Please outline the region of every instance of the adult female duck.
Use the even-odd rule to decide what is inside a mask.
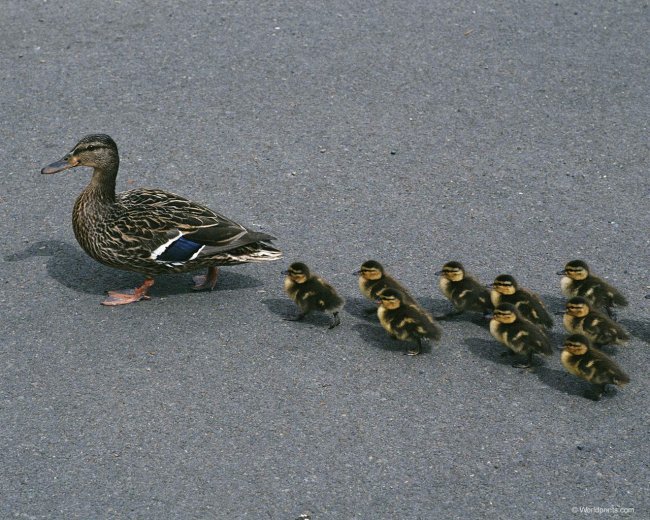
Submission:
[[[166,191],[140,188],[116,194],[115,187],[119,163],[118,147],[110,136],[102,134],[84,136],[67,155],[41,170],[42,174],[51,174],[79,166],[93,167],[93,178],[76,200],[73,211],[73,227],[76,239],[89,256],[106,265],[120,269],[142,273],[147,277],[142,285],[133,290],[121,292],[111,291],[104,305],[122,305],[149,298],[147,291],[154,284],[153,276],[158,274],[186,272],[208,267],[207,276],[195,277],[195,290],[213,289],[217,280],[217,266],[276,260],[282,258],[282,253],[267,242],[275,238],[267,234],[253,231],[197,203]]]

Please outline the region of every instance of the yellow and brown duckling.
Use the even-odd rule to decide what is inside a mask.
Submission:
[[[492,312],[493,308],[489,291],[486,286],[480,283],[475,279],[467,274],[463,266],[460,262],[452,261],[445,263],[441,271],[434,273],[440,277],[439,282],[439,286],[442,292],[450,301],[454,308],[451,312],[436,318],[440,320],[451,318],[467,311],[480,312],[485,316]]]
[[[522,316],[515,306],[509,303],[501,303],[494,309],[489,327],[492,336],[509,349],[512,354],[522,354],[527,356],[526,362],[512,364],[518,368],[527,368],[532,366],[533,357],[535,353],[546,355],[552,355],[551,344],[545,332],[539,327]]]
[[[416,344],[407,350],[407,354],[413,356],[421,353],[423,339],[439,340],[442,333],[431,316],[419,306],[409,303],[405,295],[399,290],[392,288],[386,288],[379,294],[380,304],[377,313],[380,323],[392,338]]]
[[[510,303],[514,305],[523,317],[535,324],[543,327],[547,330],[553,328],[553,318],[546,309],[540,298],[534,293],[520,287],[513,276],[507,274],[503,274],[496,277],[494,281],[491,285],[492,289],[490,294],[492,304],[496,307],[502,303]]]
[[[588,394],[591,399],[598,400],[606,390],[606,385],[610,384],[622,386],[630,382],[629,376],[607,355],[594,347],[586,336],[579,334],[572,334],[564,340],[564,348],[561,354],[561,363],[568,372],[595,385],[595,391]]]
[[[566,330],[572,334],[582,334],[588,337],[593,344],[599,347],[612,344],[621,345],[629,340],[629,335],[620,325],[604,314],[592,308],[588,300],[582,297],[572,297],[566,303],[566,311],[564,314],[563,323]]]
[[[418,305],[416,301],[402,284],[386,273],[382,265],[378,262],[374,260],[368,260],[362,264],[360,270],[353,273],[359,276],[358,281],[359,289],[364,296],[374,302],[376,302],[383,291],[389,288],[401,291],[404,301],[411,304]],[[375,313],[377,308],[372,308],[367,311]]]
[[[604,310],[610,318],[615,318],[613,307],[624,307],[628,305],[626,298],[615,288],[600,278],[591,274],[587,263],[581,260],[574,260],[567,263],[564,269],[556,273],[563,276],[561,280],[561,288],[564,295],[568,298],[578,296],[586,298],[592,306],[600,310]]]
[[[331,314],[333,319],[329,327],[331,329],[340,324],[339,312],[344,305],[344,299],[339,296],[334,288],[323,279],[311,273],[307,265],[301,262],[296,262],[291,264],[287,270],[282,273],[286,275],[284,283],[284,290],[300,309],[300,313],[294,317],[287,317],[286,320],[295,321],[302,320],[306,315],[315,310]]]

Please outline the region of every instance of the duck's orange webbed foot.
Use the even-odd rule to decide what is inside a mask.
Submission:
[[[154,284],[154,280],[151,278],[147,278],[142,285],[132,290],[127,290],[123,292],[115,291],[108,291],[108,298],[102,302],[102,305],[110,306],[123,305],[140,301],[141,300],[149,300],[151,299],[147,294],[148,289]]]
[[[216,267],[212,266],[208,268],[207,275],[198,275],[193,277],[195,285],[191,288],[196,291],[205,290],[213,290],[217,282],[218,276],[218,271]]]

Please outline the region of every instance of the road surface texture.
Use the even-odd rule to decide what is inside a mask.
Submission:
[[[405,1],[195,2],[74,2],[6,0],[0,13],[1,76],[0,323],[0,518],[293,520],[302,514],[325,519],[650,518],[648,380],[650,320],[648,234],[650,82],[647,2],[554,1],[532,2]],[[589,386],[563,370],[558,349],[564,336],[559,317],[552,333],[555,354],[532,370],[513,369],[478,315],[442,323],[443,339],[419,357],[408,357],[365,312],[354,271],[369,258],[381,261],[435,315],[449,310],[433,275],[448,260],[459,260],[484,283],[505,272],[540,294],[552,312],[564,307],[557,272],[568,261],[579,257],[628,296],[631,306],[619,311],[619,321],[631,334],[629,345],[608,351],[630,375],[631,383],[594,403],[581,395]],[[146,186],[170,190],[201,202],[257,230],[273,234],[286,257],[280,262],[224,268],[214,293],[192,293],[190,274],[159,276],[148,301],[117,308],[99,306],[106,290],[134,287],[143,277],[105,267],[88,258],[76,243],[71,226],[72,204],[91,176],[86,167],[44,177],[39,168],[61,158],[85,133],[110,133],[122,154],[117,190]],[[314,315],[300,324],[281,320],[295,308],[282,291],[282,270],[297,259],[306,262],[348,299],[340,327],[327,331],[328,317]]]

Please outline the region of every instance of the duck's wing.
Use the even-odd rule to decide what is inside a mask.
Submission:
[[[151,259],[163,262],[182,262],[233,251],[239,248],[256,244],[271,249],[275,249],[260,242],[271,241],[274,237],[265,233],[252,231],[240,224],[202,205],[171,193],[160,190],[139,189],[121,193],[118,199],[120,211],[112,221],[112,232],[119,234],[123,243],[132,243],[148,250]]]

